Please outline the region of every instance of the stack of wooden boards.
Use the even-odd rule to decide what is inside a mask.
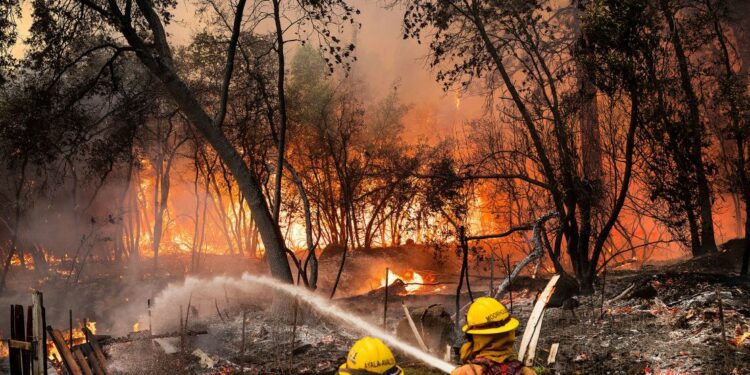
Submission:
[[[107,361],[95,335],[86,327],[82,328],[86,336],[87,342],[70,348],[67,344],[63,336],[62,332],[51,327],[47,327],[47,331],[51,339],[58,351],[62,360],[62,364],[70,375],[107,375]]]
[[[86,339],[84,343],[72,346],[65,340],[62,332],[46,325],[46,320],[42,294],[35,291],[32,295],[32,305],[27,308],[22,305],[11,305],[11,337],[8,341],[10,371],[10,375],[47,375],[48,337],[60,355],[61,363],[68,375],[107,375],[107,361],[97,338],[87,327],[82,327]],[[24,310],[29,311],[25,317]]]

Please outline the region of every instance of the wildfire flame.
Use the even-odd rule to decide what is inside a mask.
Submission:
[[[388,280],[387,285],[391,285],[395,282],[400,279],[406,284],[405,287],[407,294],[412,294],[419,290],[423,288],[425,282],[423,276],[416,272],[408,271],[402,276],[394,272],[390,272],[388,275]],[[382,288],[386,286],[386,280],[384,276],[381,280],[379,288]]]
[[[5,358],[9,356],[9,349],[6,343],[6,340],[0,340],[0,358]]]
[[[47,342],[48,353],[48,357],[50,360],[57,361],[58,363],[62,361],[61,356],[59,352],[56,347],[50,339]],[[83,344],[86,340],[85,334],[82,329],[82,328],[73,328],[73,346]],[[96,322],[89,321],[86,322],[86,326],[92,334],[96,335]],[[62,332],[62,333],[67,345],[70,336],[70,332],[71,331],[67,330]]]
[[[132,332],[139,332],[140,330],[139,326],[139,322],[137,322],[133,324],[132,328]]]

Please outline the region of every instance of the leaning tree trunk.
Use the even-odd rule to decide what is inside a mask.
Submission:
[[[137,0],[138,6],[145,18],[152,33],[152,40],[147,44],[132,26],[129,19],[118,9],[114,3],[110,3],[110,10],[114,13],[117,26],[130,46],[134,48],[139,59],[159,81],[189,121],[211,145],[221,159],[228,167],[247,200],[258,227],[266,252],[266,257],[272,276],[284,282],[292,283],[293,279],[286,255],[283,237],[277,224],[273,219],[261,189],[261,185],[244,160],[242,156],[229,140],[220,126],[223,122],[222,109],[215,120],[211,118],[176,71],[164,26],[158,14],[149,2],[144,0]],[[225,82],[228,82],[231,76],[239,31],[241,26],[243,1],[241,1],[235,19],[235,29],[228,53]],[[227,110],[224,104],[223,113]]]

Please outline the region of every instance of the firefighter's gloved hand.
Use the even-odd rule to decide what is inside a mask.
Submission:
[[[483,370],[482,366],[472,364],[468,364],[457,368],[451,372],[451,375],[483,375]]]

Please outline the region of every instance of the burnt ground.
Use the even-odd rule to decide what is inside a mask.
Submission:
[[[739,246],[730,247],[726,252],[671,265],[608,273],[605,280],[599,280],[594,295],[576,297],[580,305],[571,311],[558,308],[548,309],[543,324],[536,364],[540,373],[583,374],[750,374],[750,340],[734,347],[730,341],[743,332],[750,332],[750,283],[738,278],[735,271],[740,255]],[[349,347],[360,335],[354,327],[345,327],[302,306],[299,310],[296,328],[289,317],[268,316],[268,299],[260,298],[222,305],[222,315],[204,311],[192,318],[189,329],[205,329],[209,334],[186,338],[182,343],[178,338],[107,345],[113,371],[122,374],[217,374],[232,373],[261,374],[332,374],[343,360]],[[406,252],[398,252],[395,259],[361,255],[352,257],[344,275],[341,297],[335,302],[375,323],[382,321],[382,293],[359,293],[358,278],[377,259],[385,264],[406,262]],[[393,332],[404,315],[399,304],[403,301],[410,309],[440,303],[449,311],[454,311],[455,297],[449,293],[456,286],[448,284],[447,289],[436,294],[400,296],[390,296],[388,327]],[[520,336],[536,295],[546,285],[546,276],[540,275],[539,279],[521,278],[513,285],[513,312],[521,321]],[[397,354],[407,374],[438,374],[421,364]],[[88,280],[89,289],[103,300],[109,287],[100,282]],[[552,343],[559,343],[557,362],[551,366],[547,364],[548,349]],[[486,291],[486,279],[476,277],[473,281],[475,297]],[[100,315],[100,333],[124,334],[107,330],[116,326]],[[170,281],[179,281],[180,275],[175,273],[167,279],[151,282],[151,288],[163,287]],[[242,312],[247,313],[244,355],[242,352]],[[448,281],[453,275],[438,270],[435,282]],[[632,286],[632,292],[613,302],[607,303]],[[425,260],[420,269],[435,267]],[[453,270],[453,261],[449,260],[444,269]],[[470,299],[467,293],[461,297],[464,303]],[[722,338],[722,314],[726,339]],[[95,315],[99,309],[90,308]]]

